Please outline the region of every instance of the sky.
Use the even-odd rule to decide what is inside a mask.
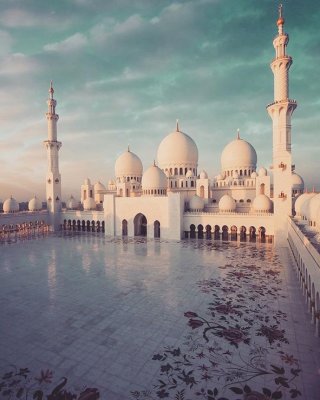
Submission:
[[[199,170],[205,169],[211,177],[220,173],[220,156],[225,145],[235,138],[238,127],[241,136],[255,147],[258,157],[258,167],[272,165],[272,124],[265,107],[273,101],[273,76],[269,65],[274,56],[272,41],[277,32],[276,22],[279,2],[272,0],[32,0],[2,0],[0,4],[0,200],[12,195],[20,201],[29,199],[35,194],[45,201],[46,151],[42,142],[47,139],[46,102],[50,80],[53,80],[59,118],[57,139],[63,142],[60,152],[60,170],[62,177],[62,196],[66,201],[72,193],[79,200],[81,183],[88,177],[94,182],[99,181],[105,184],[114,177],[114,161],[130,144],[130,149],[141,158],[145,170],[154,162],[160,141],[175,128],[177,118],[181,129],[194,139],[199,149]],[[293,64],[290,70],[290,97],[299,101],[292,118],[293,161],[297,172],[302,175],[308,188],[320,189],[319,164],[320,88],[319,69],[320,61],[320,2],[311,0],[285,0],[284,5],[285,31],[291,35],[287,53],[293,57]]]

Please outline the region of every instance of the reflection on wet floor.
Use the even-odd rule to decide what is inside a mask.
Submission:
[[[269,244],[224,243],[204,240],[169,241],[111,238],[70,234],[62,237],[46,237],[17,244],[6,245],[1,248],[0,287],[1,315],[1,394],[6,398],[17,396],[31,400],[38,390],[38,396],[64,396],[68,393],[76,399],[173,399],[258,399],[297,398],[315,400],[320,392],[320,340],[315,338],[294,271],[288,250],[282,249],[278,252]]]

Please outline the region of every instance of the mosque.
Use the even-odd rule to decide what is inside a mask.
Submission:
[[[142,236],[174,240],[190,238],[249,241],[274,241],[277,246],[290,246],[297,265],[297,273],[314,319],[320,320],[320,281],[319,277],[320,259],[320,193],[304,193],[304,181],[296,172],[292,161],[291,142],[291,117],[297,106],[297,102],[289,97],[289,71],[293,58],[286,53],[289,37],[284,30],[284,20],[280,6],[277,24],[278,32],[273,41],[275,56],[270,65],[274,76],[274,100],[266,108],[272,121],[273,143],[273,161],[269,171],[264,167],[257,168],[257,153],[253,146],[238,132],[235,138],[226,145],[221,155],[221,169],[219,174],[210,179],[204,170],[198,171],[198,148],[193,139],[181,130],[178,121],[174,131],[163,138],[157,150],[157,160],[144,171],[141,159],[128,147],[115,161],[115,178],[105,186],[100,182],[92,183],[87,177],[80,189],[81,199],[79,203],[73,196],[66,202],[67,207],[62,209],[61,175],[59,169],[59,153],[62,143],[58,141],[56,103],[52,82],[49,91],[47,118],[48,126],[48,137],[44,144],[47,152],[48,164],[46,179],[46,210],[41,210],[42,204],[36,196],[30,200],[28,213],[19,212],[18,202],[12,197],[5,201],[0,216],[0,231],[19,229],[22,223],[33,224],[44,220],[53,231],[64,230],[103,232],[109,236]]]

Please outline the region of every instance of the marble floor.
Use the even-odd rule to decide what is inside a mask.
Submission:
[[[184,241],[176,242],[136,239],[114,239],[80,234],[44,237],[0,246],[0,399],[92,400],[148,399],[205,400],[241,399],[248,400],[291,399],[320,400],[320,339],[315,337],[293,267],[293,260],[285,247],[276,251],[271,245],[228,243],[209,241]]]

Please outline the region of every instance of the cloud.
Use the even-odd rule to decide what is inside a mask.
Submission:
[[[66,53],[76,51],[81,49],[85,46],[87,45],[88,41],[85,35],[82,34],[78,32],[71,36],[59,42],[51,43],[47,44],[44,46],[44,50],[50,52],[57,52]]]
[[[41,15],[34,13],[18,8],[12,8],[5,10],[1,13],[0,17],[0,21],[3,26],[10,28],[30,28],[42,26],[46,26],[52,21],[52,17],[49,15]]]

